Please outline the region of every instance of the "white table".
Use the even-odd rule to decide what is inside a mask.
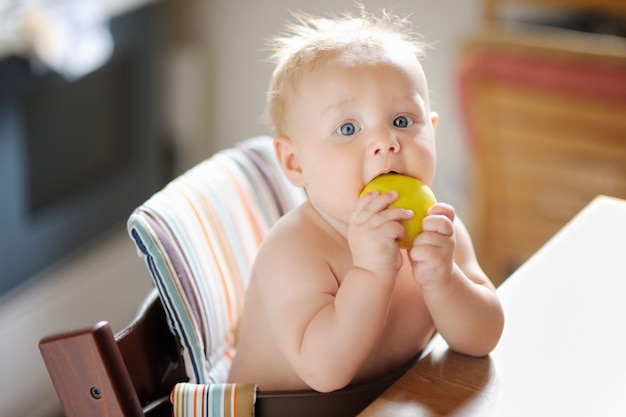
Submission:
[[[419,362],[366,409],[360,416],[425,416],[440,415],[483,416],[626,416],[626,201],[602,196],[596,198],[497,289],[505,310],[505,328],[499,344],[489,357],[477,359],[451,352],[442,339],[434,339],[431,353]]]

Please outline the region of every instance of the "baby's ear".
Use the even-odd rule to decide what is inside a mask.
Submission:
[[[435,132],[439,121],[439,116],[437,112],[431,111],[430,116],[432,128],[433,128],[433,132]]]
[[[292,184],[297,187],[302,187],[306,186],[301,165],[292,140],[288,136],[280,135],[274,138],[274,148],[277,159],[285,175]]]

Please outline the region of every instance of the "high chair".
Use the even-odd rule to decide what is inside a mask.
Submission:
[[[221,151],[174,180],[133,212],[128,221],[128,231],[149,271],[155,287],[129,326],[114,336],[107,322],[101,322],[90,328],[46,337],[40,343],[41,352],[67,417],[104,416],[171,416],[174,410],[179,417],[189,410],[189,402],[224,386],[236,348],[236,333],[252,263],[260,244],[274,222],[305,199],[304,191],[292,186],[284,177],[274,156],[272,138],[258,137],[247,140],[232,148]],[[333,393],[321,394],[311,390],[293,391],[252,391],[253,413],[257,416],[354,416],[404,372],[405,368],[391,373],[388,377],[371,383],[351,386]],[[184,397],[177,389],[186,381],[196,390]],[[242,415],[241,409],[230,415]],[[207,415],[204,410],[194,416]]]

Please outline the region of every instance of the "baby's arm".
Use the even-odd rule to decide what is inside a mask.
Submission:
[[[445,204],[437,204],[423,221],[423,232],[416,238],[410,254],[414,278],[422,287],[424,299],[438,331],[452,349],[462,353],[477,356],[487,355],[496,345],[502,332],[504,320],[502,308],[493,285],[480,267],[476,258],[470,236],[460,219],[456,218],[452,207]]]

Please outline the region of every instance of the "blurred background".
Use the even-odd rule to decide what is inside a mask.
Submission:
[[[168,181],[216,151],[252,136],[272,133],[263,122],[265,92],[272,69],[266,62],[265,40],[279,30],[295,10],[320,15],[355,10],[353,0],[189,1],[184,2],[139,0],[28,1],[6,0],[0,2],[0,272],[0,416],[61,416],[59,403],[36,345],[46,335],[107,320],[118,331],[130,320],[151,286],[148,274],[125,231],[125,221],[132,210]],[[410,16],[415,28],[433,46],[423,64],[431,88],[432,106],[441,115],[437,131],[438,165],[434,188],[439,199],[453,204],[472,231],[480,261],[497,285],[598,193],[626,198],[626,7],[622,0],[529,2],[392,0],[362,1],[372,13],[382,8]]]

